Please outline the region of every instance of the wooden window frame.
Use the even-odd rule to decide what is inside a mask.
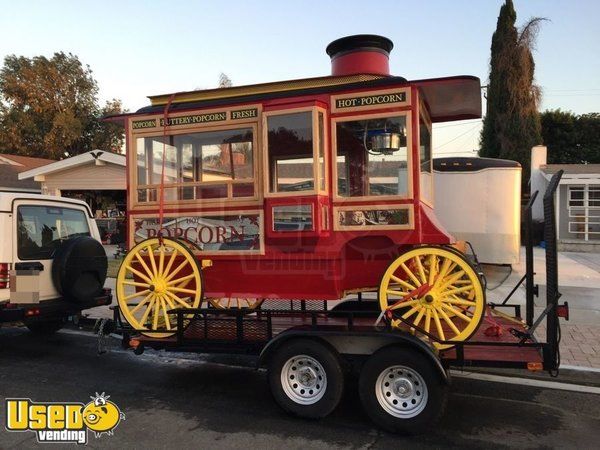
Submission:
[[[416,142],[418,143],[417,150],[419,165],[419,190],[420,194],[419,197],[421,202],[434,209],[435,198],[434,185],[433,160],[433,132],[431,118],[424,102],[422,98],[419,98],[419,109],[418,113],[419,123],[417,127],[417,137]],[[430,188],[431,198],[427,199],[422,195],[421,182],[421,164],[420,160],[421,156],[420,141],[420,125],[421,117],[423,117],[425,125],[429,131],[430,137],[430,164],[431,184]]]
[[[414,198],[413,182],[413,153],[412,130],[412,110],[408,108],[406,109],[374,113],[365,113],[354,115],[348,115],[333,117],[331,120],[331,144],[330,160],[332,161],[333,193],[333,199],[335,203],[352,203],[370,201],[378,202],[382,201],[411,200]],[[346,122],[400,116],[406,117],[407,165],[407,191],[406,195],[389,195],[373,196],[375,195],[349,197],[340,196],[338,190],[337,149],[337,136],[336,127],[339,122]]]
[[[295,108],[280,109],[264,112],[262,115],[262,139],[263,171],[264,179],[263,186],[264,198],[270,198],[319,195],[328,195],[329,189],[329,161],[327,148],[328,138],[328,129],[327,125],[328,117],[326,108],[316,106],[311,106]],[[268,138],[268,117],[294,114],[302,112],[311,112],[312,135],[313,139],[312,151],[313,157],[313,189],[300,191],[270,192],[269,185],[271,173],[269,165]],[[318,130],[318,112],[323,113],[323,152],[325,168],[324,173],[324,189],[320,188],[319,151],[319,146],[320,138]]]
[[[212,206],[222,205],[227,206],[248,206],[259,205],[262,200],[262,185],[259,181],[260,174],[259,170],[260,164],[260,133],[258,119],[251,121],[228,121],[223,124],[216,125],[212,124],[189,126],[184,126],[173,129],[172,127],[167,129],[167,136],[174,136],[188,134],[231,130],[248,128],[252,129],[253,137],[252,143],[253,149],[253,178],[249,179],[213,181],[205,181],[165,183],[165,188],[180,188],[189,187],[223,185],[227,185],[227,197],[221,198],[165,200],[165,205],[196,205],[200,203]],[[138,185],[137,151],[137,138],[155,137],[162,138],[164,134],[161,127],[161,131],[156,130],[148,131],[137,131],[131,133],[131,146],[129,165],[129,173],[131,184],[131,209],[139,209],[159,205],[159,194],[155,201],[139,202],[137,193],[139,189],[160,189],[160,184],[152,184]],[[254,185],[254,195],[246,197],[233,197],[233,184],[250,184]],[[162,116],[150,116],[159,122]],[[136,118],[136,120],[143,120],[143,118]],[[241,109],[237,107],[230,110]]]

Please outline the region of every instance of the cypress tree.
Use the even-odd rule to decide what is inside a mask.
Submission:
[[[540,97],[540,90],[534,83],[534,74],[535,66],[532,51],[540,22],[545,19],[536,18],[529,20],[520,31],[515,27],[516,15],[512,0],[506,0],[505,4],[501,7],[496,30],[492,36],[490,70],[487,95],[487,110],[480,139],[480,156],[515,160],[522,164],[523,170],[523,185],[529,180],[531,146],[542,144],[541,126],[538,108]]]

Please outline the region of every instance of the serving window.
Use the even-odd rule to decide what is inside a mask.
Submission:
[[[336,165],[334,169],[337,176],[337,196],[344,198],[373,197],[407,198],[411,196],[411,157],[409,149],[409,115],[396,113],[392,115],[372,115],[349,119],[339,119],[334,122]]]
[[[306,108],[299,110],[291,110],[265,113],[263,125],[265,130],[267,185],[266,190],[269,195],[276,196],[303,195],[325,191],[327,187],[326,178],[325,135],[325,112],[317,108]]]
[[[256,198],[255,173],[255,127],[240,128],[226,129],[170,135],[165,138],[161,136],[138,137],[136,141],[138,202],[157,202],[164,158],[165,201]]]

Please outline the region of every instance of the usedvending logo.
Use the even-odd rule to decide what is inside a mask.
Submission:
[[[28,398],[6,399],[6,430],[13,432],[23,432],[28,431],[36,433],[38,443],[64,443],[87,444],[88,440],[88,431],[92,431],[97,439],[104,434],[113,435],[115,429],[125,416],[116,404],[109,400],[110,396],[96,393],[87,404],[76,402],[34,402]]]

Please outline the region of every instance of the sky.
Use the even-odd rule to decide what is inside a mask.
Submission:
[[[329,75],[330,63],[324,49],[333,39],[352,34],[379,34],[390,38],[395,45],[390,57],[391,73],[411,80],[456,75],[476,75],[485,86],[488,76],[491,38],[503,0],[431,0],[420,2],[401,0],[353,1],[244,1],[232,0],[225,2],[163,0],[76,1],[0,0],[0,58],[13,54],[30,57],[38,55],[50,56],[57,51],[71,52],[91,68],[100,88],[100,101],[119,97],[129,111],[134,111],[148,104],[147,95],[216,87],[221,72],[227,74],[235,86],[257,83]],[[518,26],[532,17],[547,17],[540,30],[534,55],[536,63],[536,82],[543,90],[542,110],[559,108],[577,113],[600,112],[600,25],[600,0],[514,0]],[[470,155],[478,148],[481,120],[436,124],[433,134],[434,155]]]

